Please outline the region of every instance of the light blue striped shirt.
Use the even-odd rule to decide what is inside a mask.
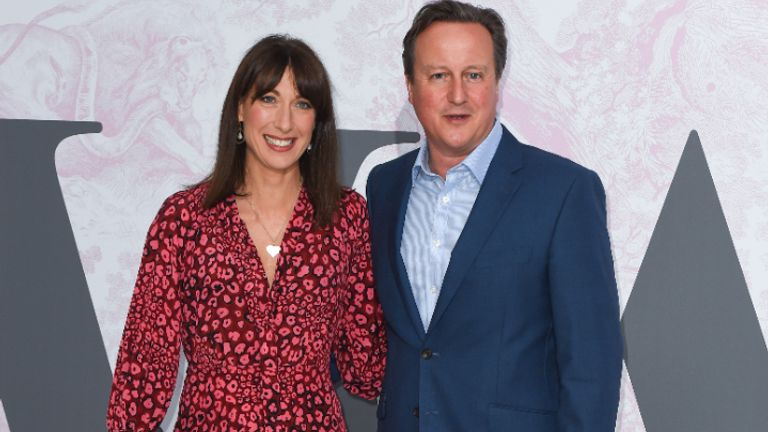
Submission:
[[[412,170],[412,186],[407,207],[400,250],[416,302],[424,329],[428,329],[450,259],[451,253],[463,229],[481,186],[491,161],[501,140],[502,128],[497,119],[490,133],[462,162],[447,171],[445,181],[438,175],[432,172],[429,166],[428,148],[425,141],[421,146]]]

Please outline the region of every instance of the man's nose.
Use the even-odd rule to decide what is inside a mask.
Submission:
[[[448,96],[448,100],[453,104],[459,105],[464,103],[466,100],[466,96],[465,85],[464,81],[460,79],[452,80]]]

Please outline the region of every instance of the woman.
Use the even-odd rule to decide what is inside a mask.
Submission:
[[[269,36],[254,45],[241,62],[231,84],[222,110],[217,158],[212,174],[201,183],[168,198],[150,227],[116,365],[107,418],[109,431],[152,431],[158,427],[169,405],[177,372],[179,346],[183,346],[188,365],[175,431],[345,431],[345,423],[329,376],[329,357],[334,354],[346,388],[352,393],[372,400],[380,391],[386,351],[382,313],[373,289],[367,211],[363,197],[339,186],[336,179],[337,148],[330,85],[327,73],[315,53],[301,41],[282,36]]]

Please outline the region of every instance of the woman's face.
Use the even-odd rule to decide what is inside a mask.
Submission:
[[[248,96],[240,105],[238,111],[239,121],[243,122],[243,132],[246,148],[246,170],[266,169],[277,172],[287,172],[298,168],[298,161],[310,142],[315,123],[315,110],[307,99],[301,96],[297,91],[291,68],[286,68],[280,81],[275,88],[253,101]]]

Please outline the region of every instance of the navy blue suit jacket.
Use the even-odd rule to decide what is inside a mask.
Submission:
[[[568,160],[520,143],[506,129],[466,224],[454,248],[429,329],[424,332],[400,252],[403,225],[411,186],[411,172],[416,150],[372,169],[367,188],[373,245],[374,268],[378,295],[387,320],[389,349],[385,379],[377,413],[380,432],[518,431],[523,432],[603,432],[614,431],[619,392],[622,358],[618,300],[606,221],[604,190],[596,174]]]

